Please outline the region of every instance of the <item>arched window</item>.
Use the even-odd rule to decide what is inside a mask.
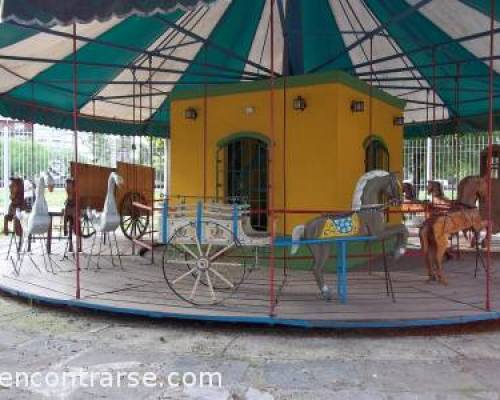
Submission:
[[[374,170],[382,170],[389,171],[390,166],[389,161],[389,153],[385,144],[381,139],[374,137],[370,137],[365,144],[365,173]]]
[[[217,197],[231,203],[248,203],[254,212],[251,216],[252,227],[257,230],[267,230],[267,224],[268,188],[268,151],[266,138],[256,134],[235,134],[218,144],[217,167]]]

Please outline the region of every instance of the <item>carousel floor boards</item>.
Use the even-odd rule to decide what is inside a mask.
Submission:
[[[56,242],[53,246],[53,259],[56,263],[56,274],[45,272],[41,255],[34,254],[33,259],[42,271],[38,271],[26,257],[19,276],[13,275],[11,263],[5,259],[9,240],[3,236],[0,240],[0,291],[45,304],[75,307],[112,313],[157,318],[170,318],[256,324],[330,328],[370,328],[448,325],[496,319],[500,319],[500,278],[492,278],[491,311],[485,311],[485,272],[480,268],[476,279],[474,278],[475,258],[473,253],[462,254],[462,259],[446,263],[445,270],[450,284],[446,287],[425,282],[423,259],[419,256],[406,256],[390,268],[396,301],[386,294],[386,284],[381,260],[373,261],[370,272],[367,267],[353,268],[348,275],[349,295],[347,304],[340,304],[336,297],[329,303],[321,299],[311,272],[293,269],[276,268],[274,290],[276,301],[274,315],[270,316],[270,296],[269,273],[265,266],[249,272],[236,293],[222,304],[213,306],[194,306],[178,298],[166,284],[161,266],[162,250],[157,249],[155,265],[150,263],[150,259],[130,255],[130,242],[124,239],[119,243],[123,253],[123,269],[112,265],[110,256],[102,256],[100,270],[93,265],[88,269],[81,269],[81,299],[75,299],[75,266],[72,257],[61,262],[65,242]],[[497,271],[500,266],[500,257],[493,255],[493,264]],[[336,275],[328,273],[327,279],[334,288]],[[86,267],[86,255],[81,255],[81,266]]]

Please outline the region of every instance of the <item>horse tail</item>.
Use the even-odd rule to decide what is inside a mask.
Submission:
[[[300,240],[304,237],[305,229],[305,225],[298,225],[293,229],[292,236],[292,242],[296,242]],[[290,251],[292,255],[296,254],[299,248],[299,244],[293,244]]]

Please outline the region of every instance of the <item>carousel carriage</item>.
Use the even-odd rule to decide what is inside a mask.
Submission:
[[[78,175],[78,191],[80,210],[80,236],[87,239],[97,233],[89,217],[87,210],[93,210],[102,211],[106,197],[108,177],[114,171],[124,179],[124,184],[116,190],[117,202],[121,219],[120,227],[125,237],[131,240],[140,238],[146,234],[150,223],[150,218],[147,212],[134,206],[134,202],[147,205],[151,205],[153,201],[154,187],[154,169],[146,166],[121,162],[117,162],[116,169],[94,165],[71,162],[71,178],[66,182],[67,199],[64,212],[65,227],[69,224],[71,231],[76,233],[76,228],[73,219],[76,203],[75,176]],[[78,166],[78,174],[76,170]]]
[[[258,264],[258,248],[270,246],[270,237],[267,233],[253,230],[250,220],[250,205],[232,205],[213,202],[200,202],[196,204],[182,204],[164,209],[160,235],[165,246],[163,257],[163,272],[167,284],[178,297],[194,305],[212,305],[221,303],[232,296],[244,281],[246,273]]]

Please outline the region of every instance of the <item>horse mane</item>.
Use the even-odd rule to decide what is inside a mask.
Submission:
[[[389,172],[381,170],[374,170],[364,174],[358,181],[355,188],[353,196],[352,205],[352,210],[356,211],[361,209],[362,203],[362,196],[364,192],[366,186],[368,182],[375,178],[389,176],[390,174]]]

